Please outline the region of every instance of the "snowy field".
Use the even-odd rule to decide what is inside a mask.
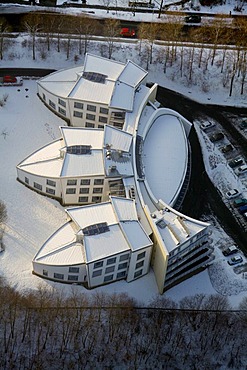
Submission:
[[[32,275],[32,259],[46,239],[67,220],[62,206],[57,202],[32,191],[16,181],[16,165],[34,151],[49,142],[59,137],[59,126],[66,123],[51,112],[38,100],[35,80],[25,80],[22,87],[0,87],[0,99],[8,95],[6,105],[0,108],[0,168],[2,175],[0,179],[0,199],[6,203],[8,214],[8,221],[5,229],[4,242],[6,249],[0,256],[0,275],[5,277],[10,284],[21,291],[36,289],[41,285],[47,287],[53,286],[67,294],[71,289],[70,285],[59,284],[47,281]],[[217,293],[228,296],[232,305],[236,306],[247,293],[247,280],[243,279],[241,274],[237,275],[227,263],[221,252],[222,248],[235,243],[224,232],[213,219],[212,237],[216,258],[210,268],[173,288],[167,292],[166,296],[178,301],[185,296],[200,293],[210,294]],[[154,64],[150,66],[149,80],[164,86],[183,93],[202,102],[210,99],[211,103],[239,105],[246,104],[245,96],[242,100],[237,96],[228,98],[227,93],[219,89],[214,90],[214,94],[203,93],[197,85],[186,87],[175,79],[171,80],[162,72],[163,65]],[[27,37],[22,35],[17,40],[14,46],[15,57],[10,60],[7,56],[0,64],[0,68],[7,67],[21,67],[59,69],[76,65],[74,58],[66,59],[66,53],[60,53],[53,52],[42,60],[38,57],[36,61],[32,61],[30,48],[22,48],[22,43]],[[143,304],[147,303],[158,294],[153,272],[151,270],[148,275],[134,282],[128,284],[124,281],[117,282],[88,292],[84,287],[75,287],[81,292],[92,294],[97,291],[114,292],[126,292]],[[113,58],[125,62],[127,58],[139,63],[138,49],[135,44],[118,44]],[[232,181],[236,181],[231,172],[223,170],[220,177],[227,187]],[[90,44],[90,53],[100,54],[102,44],[94,42]],[[207,158],[207,139],[204,140],[200,130],[198,132],[204,151],[205,158]],[[211,152],[211,156],[218,157],[219,153]],[[77,63],[83,64],[83,57]],[[216,86],[215,77],[211,76]]]

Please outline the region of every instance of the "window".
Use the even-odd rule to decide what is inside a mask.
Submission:
[[[121,255],[119,261],[122,261],[120,262],[125,261],[129,259],[129,254],[124,254],[126,255]]]
[[[106,275],[108,273],[114,272],[115,268],[115,266],[110,266],[111,267],[107,267],[105,270]]]
[[[102,269],[98,270],[97,270],[93,272],[92,277],[96,277],[102,275]]]
[[[74,188],[67,188],[66,190],[66,194],[75,194],[76,193],[76,189]]]
[[[99,130],[100,129],[104,129],[104,125],[98,125]]]
[[[96,115],[92,114],[87,113],[86,115],[86,119],[88,119],[94,121],[95,121],[95,116]]]
[[[54,109],[56,109],[56,106],[54,102],[50,100],[49,101],[49,106],[50,106]]]
[[[77,180],[73,179],[69,180],[67,180],[67,185],[77,185]]]
[[[59,113],[60,113],[65,116],[66,116],[66,111],[63,109],[59,107],[58,109]]]
[[[137,260],[139,260],[145,257],[146,252],[145,251],[137,255]]]
[[[94,181],[94,185],[103,185],[104,181],[104,179],[95,179]]]
[[[93,196],[92,198],[92,202],[99,203],[97,202],[101,202],[101,197],[99,196]]]
[[[34,188],[38,189],[38,190],[42,191],[42,185],[38,184],[39,183],[34,182]]]
[[[56,182],[51,180],[47,179],[46,184],[50,186],[56,187]]]
[[[73,114],[74,117],[81,118],[83,117],[83,113],[78,111],[74,111]]]
[[[57,279],[64,280],[64,274],[56,273],[54,273],[54,278]]]
[[[111,257],[113,258],[109,258],[107,261],[107,265],[110,265],[115,263],[116,261],[116,257]]]
[[[95,262],[94,265],[94,269],[97,268],[104,266],[103,265],[103,261],[98,261],[100,262]]]
[[[47,270],[43,270],[43,276],[48,276],[48,271]]]
[[[66,102],[59,98],[58,101],[58,102],[61,106],[66,107]]]
[[[126,271],[122,271],[118,273],[117,274],[117,279],[122,278],[126,276]]]
[[[123,118],[125,117],[125,112],[112,112],[113,117],[118,118],[124,119]]]
[[[108,114],[109,110],[106,108],[100,107],[100,113],[103,114]]]
[[[140,269],[142,270],[138,270],[136,273],[135,271],[134,278],[136,278],[142,275],[142,271],[144,270]]]
[[[89,111],[96,112],[96,106],[88,104],[87,106],[87,110]]]
[[[137,269],[143,266],[144,264],[144,260],[141,261],[136,264],[135,270],[136,269]]]
[[[106,123],[107,123],[107,117],[105,117],[99,116],[99,122]]]
[[[79,190],[80,194],[88,194],[89,192],[89,188],[80,188],[80,192]]]
[[[118,123],[114,122],[113,126],[118,128],[122,128],[123,126],[123,124],[122,123]]]
[[[94,128],[96,126],[92,123],[88,122],[86,122],[85,127],[92,128]]]
[[[84,196],[80,197],[79,196],[78,202],[81,203],[88,203],[88,197]]]
[[[74,102],[74,108],[81,109],[83,109],[83,103],[78,102]]]
[[[127,267],[127,262],[123,263],[122,263],[118,265],[118,270],[122,269],[126,269]]]
[[[104,188],[94,188],[93,191],[94,195],[96,193],[102,193],[103,189]]]
[[[78,276],[74,275],[68,275],[68,281],[78,281]]]
[[[25,183],[28,184],[29,184],[29,180],[26,176],[25,178]]]
[[[104,278],[104,282],[107,282],[113,280],[113,274],[111,275],[105,276]]]
[[[44,93],[41,95],[43,96],[43,100],[46,101],[46,97]]]
[[[79,273],[79,267],[69,267],[69,273]]]
[[[46,193],[50,194],[55,195],[55,189],[53,189],[46,187]]]
[[[81,179],[80,185],[90,185],[90,179]]]

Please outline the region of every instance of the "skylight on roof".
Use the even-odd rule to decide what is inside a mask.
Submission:
[[[67,147],[67,150],[66,150],[68,154],[73,154],[80,155],[87,154],[91,154],[91,146],[89,145],[73,145],[75,146],[71,146]]]
[[[83,72],[83,73],[82,77],[90,81],[98,83],[105,83],[105,79],[109,76],[100,73],[94,72]]]
[[[84,235],[87,236],[96,235],[104,233],[108,231],[109,231],[109,227],[106,222],[101,223],[95,224],[94,224],[87,227],[82,230]]]

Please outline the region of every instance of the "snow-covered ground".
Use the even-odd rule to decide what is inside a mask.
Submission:
[[[37,289],[40,285],[48,287],[54,286],[66,293],[70,292],[71,286],[46,281],[31,274],[32,268],[31,262],[33,257],[47,238],[66,221],[66,216],[60,203],[35,193],[16,181],[16,171],[15,166],[28,155],[45,144],[59,137],[59,125],[64,125],[64,121],[53,114],[41,103],[36,94],[36,80],[25,80],[22,87],[0,87],[0,100],[8,94],[7,102],[0,110],[0,168],[2,175],[0,179],[0,199],[6,203],[8,214],[8,218],[4,238],[6,249],[0,256],[0,275],[5,277],[11,285],[22,291],[33,289]],[[232,245],[233,241],[221,228],[213,218],[213,231],[211,236],[216,253],[215,261],[209,269],[199,274],[169,290],[165,295],[177,301],[185,296],[200,293],[217,293],[229,296],[230,301],[235,307],[247,293],[247,280],[243,279],[242,274],[235,274],[233,267],[228,266],[227,262],[221,251],[224,247]],[[239,96],[227,97],[227,93],[219,88],[211,93],[204,93],[196,84],[188,89],[177,79],[170,79],[162,72],[163,66],[156,63],[150,66],[149,80],[158,83],[163,86],[179,91],[192,98],[205,102],[210,99],[211,103],[222,104],[226,102],[233,105],[247,104],[245,95],[241,100]],[[16,41],[13,51],[13,58],[7,57],[0,63],[0,67],[59,68],[69,67],[84,62],[82,57],[76,62],[72,57],[67,61],[65,51],[60,53],[54,52],[47,54],[45,60],[38,57],[36,61],[32,61],[30,48],[22,47],[22,43],[27,37],[22,35]],[[117,292],[127,292],[142,303],[146,303],[158,294],[153,272],[143,278],[129,284],[122,281],[90,291],[80,287],[75,287],[80,291],[92,294],[96,291]],[[113,58],[125,62],[128,58],[137,63],[140,61],[136,44],[118,44]],[[229,184],[234,185],[233,181],[238,181],[225,166],[220,173],[221,182],[229,189]],[[198,130],[204,153],[208,153],[208,138]],[[102,43],[96,42],[90,44],[90,52],[100,55]],[[211,156],[219,162],[219,153],[213,151],[209,148]],[[209,74],[209,81],[217,85],[216,77]],[[207,170],[212,174],[212,168],[208,165]],[[243,193],[247,188],[242,188]]]

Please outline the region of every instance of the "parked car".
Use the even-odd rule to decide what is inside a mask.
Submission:
[[[227,199],[231,199],[237,197],[241,194],[237,189],[232,189],[227,192],[225,194],[227,198]]]
[[[247,204],[247,199],[243,198],[237,198],[239,199],[235,199],[233,202],[234,207],[239,207],[243,206]]]
[[[231,259],[227,261],[229,265],[234,265],[242,262],[243,260],[243,258],[239,255],[232,257]]]
[[[246,213],[247,211],[247,205],[242,205],[244,206],[240,206],[238,209],[239,213],[242,214]]]
[[[214,126],[216,125],[212,122],[208,121],[205,122],[203,122],[200,126],[201,129],[204,130],[205,130]]]
[[[210,137],[210,141],[212,142],[216,142],[222,140],[224,138],[224,134],[222,132],[218,132],[214,134]]]
[[[14,76],[10,75],[6,75],[2,77],[0,77],[0,83],[8,84],[17,83],[17,78]]]
[[[227,145],[221,148],[222,153],[226,153],[231,152],[234,148],[231,144],[227,144]]]
[[[222,252],[224,256],[228,256],[236,253],[239,252],[238,248],[234,245],[232,246],[231,246],[224,250]]]
[[[123,38],[124,37],[132,38],[136,36],[136,31],[134,29],[130,28],[123,27],[125,28],[121,28],[120,34]]]
[[[241,122],[240,127],[242,129],[246,129],[247,127],[247,119],[245,119]]]
[[[242,164],[243,163],[243,159],[240,157],[236,157],[238,158],[233,159],[230,161],[228,163],[231,168],[234,168]]]
[[[246,164],[241,166],[237,169],[237,171],[238,175],[239,175],[243,174],[247,172],[247,165]]]
[[[201,21],[201,16],[199,15],[189,15],[185,17],[185,22],[188,23],[200,23]]]

